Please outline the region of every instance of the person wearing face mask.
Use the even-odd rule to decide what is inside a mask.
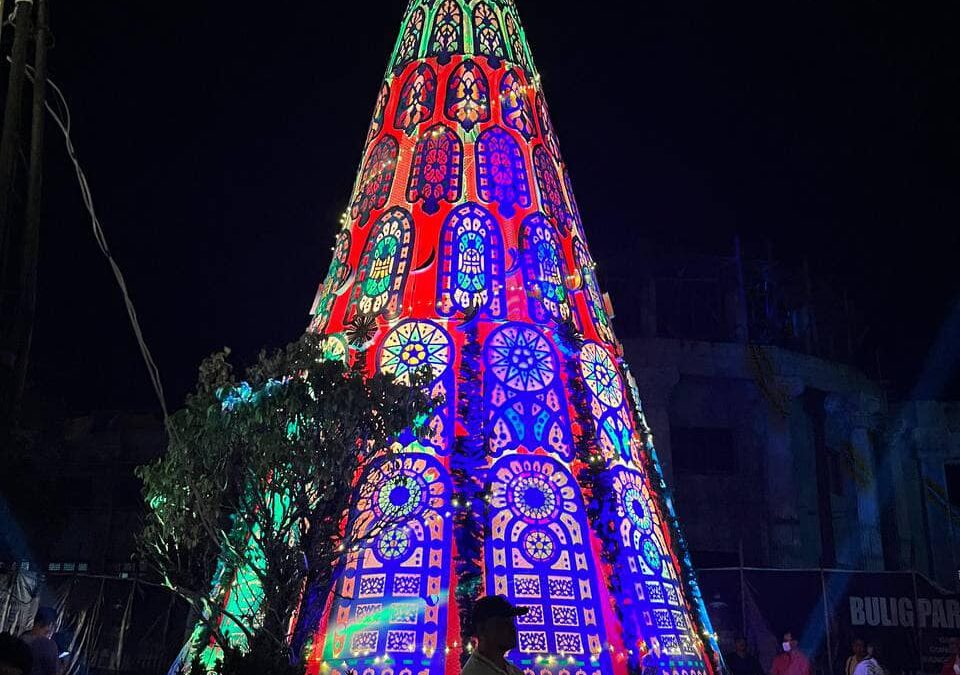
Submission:
[[[771,675],[811,675],[811,667],[808,659],[799,648],[799,643],[789,631],[784,634],[782,645],[783,652],[774,658],[771,669]]]
[[[960,675],[960,638],[952,638],[950,641],[950,654],[944,663],[942,668],[941,675]]]

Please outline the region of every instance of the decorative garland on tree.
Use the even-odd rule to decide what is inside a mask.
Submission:
[[[460,619],[461,643],[465,648],[461,655],[461,662],[465,661],[474,629],[472,620],[474,604],[483,589],[483,557],[485,510],[484,484],[481,477],[485,461],[484,414],[481,392],[481,350],[474,310],[468,314],[461,328],[466,337],[461,351],[461,364],[457,385],[457,415],[463,430],[457,432],[454,452],[451,458],[451,471],[454,488],[455,526],[457,553],[455,564],[457,579],[455,594]]]
[[[572,406],[575,412],[578,430],[574,440],[577,458],[583,465],[576,477],[582,489],[590,522],[601,544],[601,554],[604,566],[604,578],[613,603],[613,609],[622,628],[629,654],[640,639],[633,629],[635,622],[625,620],[621,599],[623,587],[617,565],[620,555],[620,544],[614,516],[616,509],[611,473],[607,470],[606,461],[596,441],[597,430],[595,421],[591,413],[586,386],[580,367],[580,351],[585,341],[571,320],[557,324],[555,335],[558,345],[565,356],[564,363]],[[631,675],[640,672],[639,659],[630,654],[627,666]]]
[[[673,496],[665,478],[652,439],[652,434],[641,413],[639,393],[627,363],[621,359],[620,363],[625,377],[628,400],[637,430],[643,439],[642,468],[650,477],[654,488],[651,492],[654,496],[659,510],[667,524],[674,556],[680,565],[680,579],[684,594],[694,606],[690,615],[694,622],[696,630],[702,641],[707,655],[711,662],[708,666],[719,664],[721,657],[714,633],[699,586],[687,543],[673,505]]]

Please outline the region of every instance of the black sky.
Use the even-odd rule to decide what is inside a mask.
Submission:
[[[960,244],[957,11],[954,4],[820,0],[716,2],[518,0],[593,249],[601,267],[629,268],[638,238],[682,243],[693,251],[727,253],[737,232],[757,251],[769,239],[778,258],[795,262],[808,257],[815,273],[842,278],[870,322],[872,343],[884,353],[885,373],[901,391],[910,391],[960,289],[956,262]],[[51,72],[71,101],[75,140],[114,254],[122,265],[173,404],[181,401],[204,354],[228,344],[246,357],[263,345],[282,345],[302,332],[317,284],[325,273],[338,217],[348,200],[375,96],[403,13],[404,0],[163,3],[51,0],[56,45]],[[59,138],[51,136],[36,358],[38,387],[73,411],[151,406],[151,393],[116,287],[98,252]]]

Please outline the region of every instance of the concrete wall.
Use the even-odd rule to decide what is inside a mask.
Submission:
[[[739,559],[741,547],[745,564],[778,567],[838,566],[863,569],[884,569],[884,552],[874,443],[882,420],[885,403],[878,387],[857,370],[780,348],[651,338],[624,341],[626,356],[637,379],[646,415],[672,487],[691,549],[703,559]],[[728,429],[733,435],[738,468],[734,473],[710,474],[674,470],[670,428]],[[828,459],[835,474],[831,480]],[[834,495],[831,485],[842,488]]]
[[[895,478],[891,481],[889,490],[893,504],[888,517],[896,522],[897,527],[889,545],[897,550],[902,557],[913,560],[916,567],[950,588],[957,586],[960,572],[960,509],[956,504],[958,495],[953,495],[953,505],[948,494],[945,472],[945,464],[960,464],[960,403],[917,401],[899,404],[892,409],[884,444],[883,464]]]

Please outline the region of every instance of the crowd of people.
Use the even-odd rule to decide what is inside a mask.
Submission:
[[[756,656],[749,652],[746,639],[741,637],[734,640],[734,652],[725,656],[726,669],[730,675],[777,675],[812,675],[810,659],[800,650],[798,641],[790,631],[783,635],[782,650],[773,660],[769,670],[764,669]],[[844,675],[855,675],[849,671]],[[856,675],[867,675],[866,673],[856,673]]]
[[[516,618],[528,612],[526,608],[513,606],[504,596],[483,597],[475,604],[473,616],[478,642],[463,670],[461,675],[520,675],[521,671],[506,659],[506,654],[517,647]],[[57,621],[56,611],[51,608],[39,608],[32,629],[18,637],[0,632],[0,675],[61,675],[66,654],[61,653],[53,637]],[[780,653],[774,658],[768,671],[764,669],[756,656],[749,651],[746,638],[735,639],[733,653],[725,655],[727,675],[812,675],[811,663],[791,631],[783,635]],[[887,675],[880,662],[876,646],[860,638],[854,638],[841,675]],[[940,675],[960,675],[960,640],[952,640],[949,653]]]
[[[746,639],[737,638],[734,643],[734,652],[724,657],[729,675],[786,675],[812,675],[811,662],[800,648],[798,641],[790,631],[784,634],[780,653],[774,658],[768,671],[763,669],[758,659],[748,651]],[[842,675],[886,675],[880,664],[874,646],[859,638],[855,638],[851,645],[851,655],[847,658]],[[959,672],[950,675],[960,675]]]
[[[784,634],[780,652],[773,660],[769,669],[765,670],[755,655],[749,652],[746,639],[741,637],[735,640],[733,653],[725,655],[725,664],[729,675],[812,675],[811,662],[800,648],[798,642],[790,631]],[[853,639],[850,648],[850,655],[844,663],[843,672],[837,675],[889,675],[881,663],[877,646],[858,637]],[[942,667],[941,675],[960,675],[960,639],[951,640],[949,655]]]

